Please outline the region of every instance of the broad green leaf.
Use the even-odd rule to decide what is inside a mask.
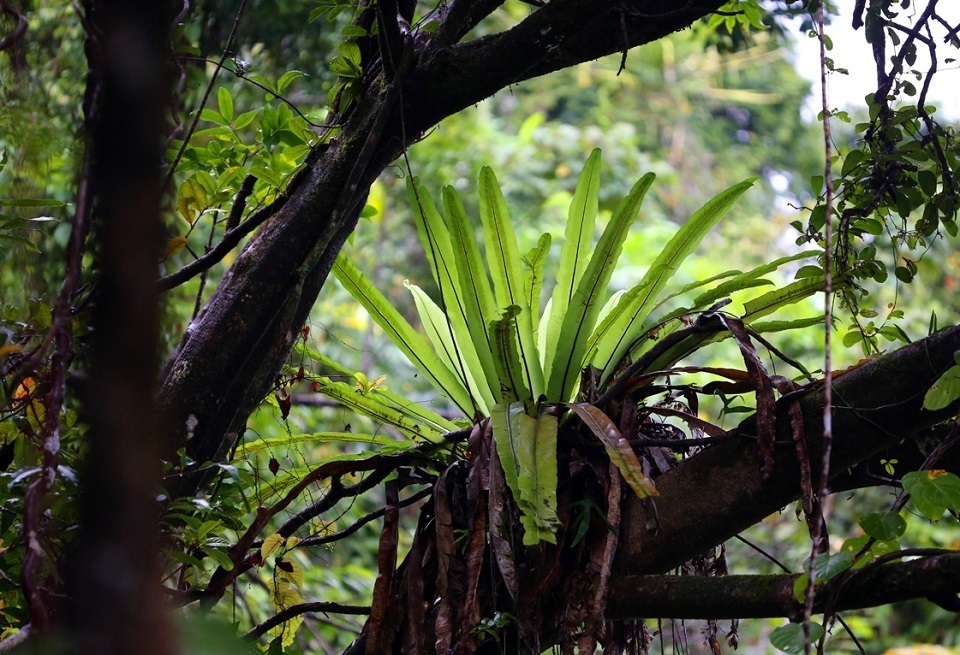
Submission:
[[[569,400],[584,367],[588,341],[595,325],[614,269],[621,253],[623,243],[637,215],[644,196],[655,178],[654,174],[647,174],[636,183],[629,194],[618,205],[593,254],[562,317],[562,324],[555,346],[555,353],[550,370],[547,392],[547,400],[555,402],[564,402]]]
[[[520,491],[518,483],[519,473],[519,450],[520,418],[524,413],[523,403],[517,402],[511,403],[498,403],[492,408],[490,416],[494,442],[504,475],[504,479],[515,500],[520,499]]]
[[[841,552],[846,552],[855,557],[869,544],[869,549],[854,562],[852,568],[857,569],[861,568],[873,560],[882,555],[900,550],[900,546],[897,540],[883,541],[874,541],[871,543],[872,538],[868,535],[864,535],[859,537],[848,539],[844,541],[841,547]]]
[[[590,340],[588,352],[595,352],[593,363],[602,370],[601,383],[608,377],[634,341],[644,333],[643,325],[662,290],[684,260],[695,251],[703,238],[726,213],[743,193],[752,186],[755,178],[751,178],[720,193],[695,212],[659,254],[640,283],[626,294],[620,303],[597,328]]]
[[[468,416],[472,416],[473,406],[468,391],[460,382],[452,371],[445,366],[428,342],[412,328],[394,307],[389,302],[360,272],[360,270],[342,254],[337,257],[333,267],[333,271],[338,280],[357,301],[361,303],[373,319],[408,359],[436,388],[453,402]]]
[[[936,381],[925,394],[923,404],[923,408],[927,410],[934,411],[944,409],[960,398],[960,366],[955,365],[945,371]]]
[[[233,569],[233,563],[229,556],[223,551],[217,548],[205,545],[201,545],[200,548],[205,554],[213,559],[219,567],[226,571],[229,571]]]
[[[938,521],[945,511],[960,511],[960,479],[954,474],[941,470],[925,470],[908,473],[902,479],[903,488],[910,494],[912,502],[923,515],[934,521]]]
[[[520,519],[524,529],[523,544],[529,546],[537,545],[541,540],[556,544],[556,531],[560,523],[557,514],[557,442],[558,420],[556,416],[540,411],[535,418],[523,412],[519,416],[519,444],[517,450],[519,500],[518,505],[523,513]]]
[[[496,315],[497,310],[483,258],[480,253],[474,231],[460,199],[453,187],[448,186],[443,188],[443,202],[448,222],[451,243],[468,327],[474,347],[481,362],[488,386],[495,398],[500,398],[499,384],[487,323]]]
[[[547,350],[544,356],[544,371],[549,372],[553,365],[558,340],[567,308],[571,303],[579,281],[592,254],[599,192],[601,153],[600,149],[594,149],[584,165],[568,210],[568,217],[561,252],[556,284],[551,295],[552,307],[551,319],[546,327],[545,341]]]
[[[483,228],[485,246],[497,304],[501,310],[514,305],[520,308],[515,321],[520,361],[527,386],[533,398],[538,398],[543,392],[544,385],[542,369],[533,336],[531,309],[526,303],[523,291],[523,278],[516,238],[503,196],[493,171],[487,166],[481,170],[479,186],[480,194],[480,211]]]
[[[540,297],[544,275],[543,270],[546,259],[550,249],[552,238],[549,233],[544,233],[540,237],[536,246],[523,258],[524,269],[524,290],[528,305],[531,309],[531,315],[532,325],[535,332],[539,329],[539,315]]]
[[[517,329],[516,324],[519,308],[515,305],[507,308],[504,312],[502,317],[491,322],[489,327],[494,357],[500,383],[501,394],[505,402],[519,401],[527,407],[531,407],[534,399],[525,383],[524,372],[517,343]]]
[[[495,402],[482,374],[482,368],[473,347],[460,348],[451,327],[450,315],[443,312],[420,287],[405,281],[405,285],[412,293],[423,327],[441,358],[448,368],[454,372],[460,382],[469,390],[471,399],[476,404],[470,416],[475,416],[478,412],[484,416],[488,414],[490,408]],[[468,332],[465,337],[469,339]]]
[[[851,568],[853,561],[853,553],[840,551],[835,553],[821,553],[817,555],[814,566],[815,570],[815,579],[817,586],[825,583],[839,574]],[[805,563],[804,569],[809,569],[809,558]]]
[[[359,443],[391,448],[409,446],[414,445],[412,441],[400,440],[390,437],[349,432],[319,432],[284,436],[279,438],[259,439],[241,445],[237,448],[234,459],[242,459],[260,450],[280,448],[294,444],[305,443]]]
[[[579,416],[584,423],[602,443],[611,461],[615,464],[630,487],[639,498],[645,498],[659,495],[652,480],[645,475],[638,459],[629,443],[621,434],[609,417],[598,408],[588,403],[566,404],[571,409]]]
[[[790,655],[802,655],[805,651],[803,628],[802,624],[796,623],[791,623],[784,626],[778,627],[770,633],[770,643],[776,648]],[[825,631],[820,623],[810,622],[810,640],[815,645],[823,635]]]
[[[277,89],[281,94],[285,91],[287,87],[297,79],[307,76],[306,74],[298,70],[290,70],[283,74],[277,81]]]
[[[445,433],[457,430],[460,426],[436,413],[420,404],[384,388],[378,387],[371,392],[374,397],[385,405],[398,411],[418,424],[426,426],[439,433]],[[357,372],[336,362],[323,354],[298,342],[293,348],[299,353],[340,375],[350,378],[354,378]]]
[[[880,541],[892,541],[897,539],[905,532],[906,526],[906,522],[898,513],[889,511],[885,512],[874,512],[866,514],[859,520],[859,524],[864,531],[871,537]]]
[[[809,573],[801,573],[795,580],[793,586],[793,595],[795,600],[799,603],[804,603],[809,583]]]
[[[284,558],[282,568],[279,564],[276,568],[276,574],[278,578],[282,578],[286,580],[291,584],[301,588],[303,587],[303,569],[300,563],[294,559]]]
[[[225,87],[220,87],[218,91],[218,102],[219,112],[226,123],[230,123],[233,119],[234,115],[234,105],[232,97],[229,90]]]

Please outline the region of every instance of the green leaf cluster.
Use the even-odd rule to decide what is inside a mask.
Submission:
[[[472,223],[456,190],[448,185],[442,192],[443,215],[427,190],[415,179],[408,179],[408,195],[439,298],[435,301],[418,285],[408,282],[425,336],[418,332],[345,255],[339,255],[332,272],[413,364],[442,393],[474,422],[491,416],[495,443],[510,488],[523,514],[527,542],[552,541],[556,526],[556,405],[577,400],[584,371],[595,366],[599,386],[611,381],[623,364],[645,351],[656,337],[654,326],[670,332],[682,325],[682,318],[704,311],[731,293],[770,283],[761,277],[784,263],[810,255],[804,253],[773,262],[750,272],[733,271],[665,295],[668,283],[686,259],[754,181],[749,179],[721,192],[693,214],[657,256],[640,282],[632,288],[611,295],[608,288],[626,237],[637,218],[655,175],[645,174],[615,207],[598,241],[594,241],[598,211],[601,153],[595,149],[584,165],[570,203],[558,270],[548,278],[544,270],[553,237],[545,233],[525,256],[521,255],[506,202],[493,170],[483,167],[479,179],[479,208],[484,253],[480,251]],[[573,407],[602,442],[634,491],[643,497],[657,493],[630,449],[599,409],[585,404]],[[822,290],[822,278],[811,278],[768,292],[747,304],[747,323]],[[647,370],[663,370],[715,338],[707,336],[683,339]],[[710,283],[718,283],[695,298],[692,306],[668,311],[664,303]],[[554,282],[542,314],[540,308],[546,281]]]

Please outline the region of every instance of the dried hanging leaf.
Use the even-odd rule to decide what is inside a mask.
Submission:
[[[761,462],[761,471],[764,479],[768,479],[773,470],[774,448],[776,433],[776,412],[773,386],[769,376],[741,320],[718,312],[717,317],[735,339],[740,349],[748,373],[756,391],[756,416],[758,447],[758,452]]]
[[[652,480],[645,475],[639,460],[627,440],[623,438],[613,421],[603,412],[598,408],[588,403],[577,403],[566,405],[578,414],[581,419],[600,440],[603,444],[610,459],[617,467],[628,484],[637,496],[641,498],[651,497],[659,495]]]
[[[166,259],[177,253],[185,247],[187,243],[187,238],[178,236],[176,237],[172,237],[168,242],[163,252],[162,259]]]
[[[448,477],[454,465],[450,466],[440,476],[435,486],[435,540],[437,551],[436,559],[438,568],[436,582],[436,595],[440,600],[435,621],[436,653],[446,653],[450,649],[453,637],[453,610],[449,590],[450,561],[456,554],[452,513],[447,491]]]
[[[369,620],[370,631],[367,641],[367,653],[388,652],[394,636],[385,621],[393,606],[392,599],[392,590],[395,578],[399,528],[399,482],[395,479],[385,483],[385,507],[384,520],[378,550],[378,573],[375,581]]]

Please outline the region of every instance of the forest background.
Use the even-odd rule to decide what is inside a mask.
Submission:
[[[822,196],[824,165],[822,125],[810,110],[811,84],[795,70],[792,41],[815,29],[812,16],[796,3],[775,7],[745,2],[645,46],[517,84],[447,119],[425,134],[372,184],[364,213],[343,251],[412,324],[420,319],[403,281],[408,279],[436,294],[406,188],[411,174],[436,195],[443,184],[458,188],[473,212],[481,166],[497,171],[523,253],[545,232],[562,235],[582,164],[595,147],[604,151],[598,212],[606,220],[637,178],[654,171],[658,178],[645,201],[640,222],[627,237],[611,288],[635,285],[687,218],[719,192],[753,176],[759,178],[673,279],[678,288],[738,268],[746,271],[810,247],[809,221]],[[177,196],[166,212],[162,274],[172,274],[214,246],[241,193],[250,197],[242,210],[251,213],[273,201],[295,175],[349,85],[351,3],[325,2],[306,6],[249,2],[239,15],[233,3],[210,1],[195,7],[175,35],[183,76],[172,115],[183,124],[168,144],[167,162],[179,162],[169,181]],[[0,333],[8,414],[2,418],[3,461],[4,637],[30,623],[15,557],[25,549],[21,531],[25,491],[42,465],[29,437],[43,418],[25,411],[33,389],[11,364],[54,324],[56,294],[65,276],[83,150],[83,108],[87,69],[83,23],[74,6],[38,0],[27,11],[28,35],[7,51],[3,66],[0,191],[4,221],[0,227]],[[169,509],[167,528],[181,547],[165,572],[176,589],[200,588],[223,562],[253,504],[275,502],[317,463],[367,446],[294,438],[322,433],[395,434],[319,394],[301,377],[275,386],[248,420],[250,437],[280,445],[221,464],[230,493],[195,496]],[[853,313],[838,311],[833,366],[839,369],[957,322],[960,257],[951,238],[934,238],[920,229],[910,244],[883,230],[873,235],[891,275],[861,281],[869,293]],[[303,329],[303,346],[365,375],[349,382],[390,388],[447,417],[452,411],[344,289],[332,281],[325,286]],[[344,606],[367,606],[377,575],[378,532],[373,521],[349,539],[323,550],[291,549],[297,596]],[[929,642],[956,648],[960,641],[954,613],[921,601],[844,615],[850,632],[836,630],[827,641],[828,652],[855,652],[854,634],[874,651]],[[271,591],[270,567],[240,579],[214,611],[227,628],[199,621],[183,628],[185,649],[202,653],[204,640],[250,630],[292,604]],[[235,258],[230,252],[216,265],[164,294],[159,335],[161,359],[166,359]],[[364,625],[356,616],[308,613],[302,628],[274,626],[269,645],[284,652],[335,652],[348,646]],[[799,571],[809,548],[806,526],[788,509],[747,530],[743,537]],[[63,435],[64,469],[50,505],[62,532],[75,525],[79,510],[71,499],[72,471],[86,454],[85,421],[68,401]],[[859,491],[830,510],[841,534],[861,535],[856,520],[889,505],[892,491],[882,487]],[[312,525],[308,538],[324,539],[384,507],[383,489],[375,489]],[[655,648],[708,653],[700,622],[666,620],[649,624]],[[957,519],[946,514],[938,523],[909,511],[906,546],[958,548]],[[774,346],[814,372],[823,369],[822,331],[804,328],[771,335]],[[855,127],[872,119],[868,106],[834,114],[832,144],[845,170],[863,135]],[[756,406],[749,393],[706,399],[701,412],[722,427],[731,429]],[[764,619],[722,628],[739,634],[741,652],[768,652],[771,631],[785,621]],[[776,566],[742,542],[727,544],[731,572],[774,573]],[[500,32],[536,10],[523,2],[508,2],[475,28],[475,35]],[[73,320],[77,348],[75,385],[82,388],[89,306],[79,301]],[[737,359],[736,342],[698,353],[697,365],[719,367]],[[779,286],[816,274],[817,261],[784,265],[773,277]],[[789,306],[777,318],[803,320],[822,312],[822,296]],[[405,509],[399,549],[407,549],[417,512]],[[288,361],[287,374],[311,365],[302,348]],[[728,310],[736,315],[762,288],[739,298]],[[87,254],[87,284],[97,285],[96,266]],[[196,115],[200,120],[187,143],[181,139]],[[59,536],[49,552],[67,551]],[[545,267],[559,266],[557,251]],[[830,84],[845,83],[835,70]],[[247,174],[257,179],[244,191]]]

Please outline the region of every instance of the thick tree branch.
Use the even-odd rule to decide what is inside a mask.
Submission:
[[[455,0],[449,4],[444,12],[440,25],[432,38],[432,42],[436,45],[449,46],[458,42],[484,18],[490,14],[498,7],[503,4],[504,0]]]
[[[619,571],[627,573],[663,573],[733,536],[800,497],[799,474],[786,408],[779,405],[774,472],[766,482],[760,472],[756,452],[754,419],[747,420],[732,432],[744,437],[723,442],[687,460],[655,481],[661,495],[653,501],[631,500],[626,509],[619,558]],[[956,414],[956,406],[935,413],[921,409],[924,393],[944,370],[953,364],[953,353],[960,348],[960,327],[954,327],[881,357],[838,377],[834,385],[834,438],[831,477],[846,475],[849,468],[899,443],[903,439]],[[809,456],[817,462],[821,452],[823,389],[809,394],[801,401]]]
[[[217,245],[200,257],[172,273],[161,278],[157,283],[158,290],[163,293],[187,281],[196,275],[212,267],[223,259],[245,237],[282,208],[286,200],[286,196],[280,195],[275,202],[256,211],[244,221],[231,228],[228,220],[228,229]],[[231,220],[235,212],[231,211]]]
[[[643,618],[712,619],[795,617],[802,615],[803,604],[795,599],[793,588],[798,575],[737,575],[718,577],[657,575],[653,576],[623,576],[612,580],[606,617],[611,621]],[[918,598],[955,597],[960,591],[960,553],[950,553],[906,562],[890,563],[862,570],[843,584],[839,577],[828,582],[816,595],[815,613],[823,613],[826,603],[834,600],[830,610],[837,611],[868,608]]]
[[[678,8],[676,3],[663,0],[636,0],[620,2],[589,0],[552,0],[516,26],[503,32],[450,46],[443,42],[429,45],[420,55],[420,60],[405,91],[410,107],[407,111],[408,135],[423,131],[447,116],[475,103],[510,85],[656,40],[685,27],[715,10],[723,4],[722,0],[689,0]]]

